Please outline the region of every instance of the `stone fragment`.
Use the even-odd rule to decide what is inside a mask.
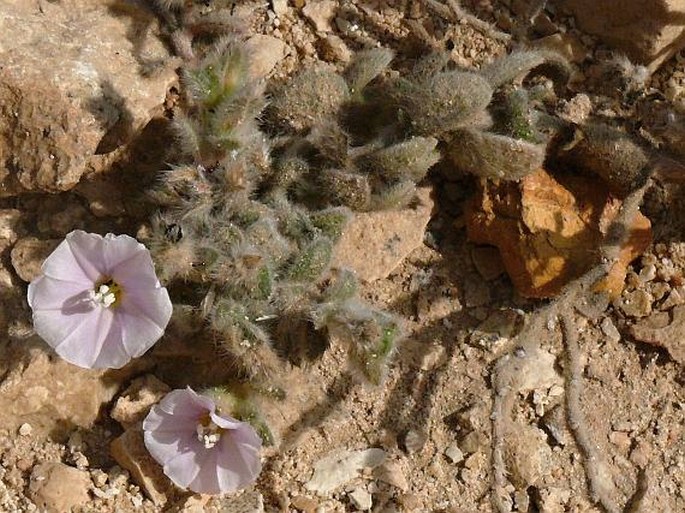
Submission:
[[[318,0],[316,1],[309,1],[302,10],[302,12],[310,21],[318,32],[326,33],[332,31],[330,22],[338,7],[338,3],[333,0]]]
[[[620,200],[610,195],[607,189],[596,180],[578,176],[568,176],[557,179],[541,169],[517,182],[481,182],[480,190],[469,204],[466,213],[468,238],[477,244],[491,244],[498,247],[506,270],[518,291],[524,296],[538,298],[553,297],[569,282],[586,272],[596,261],[597,250],[611,222],[617,214],[621,204]],[[622,291],[627,264],[643,252],[651,241],[651,223],[639,212],[634,221],[628,240],[620,252],[618,261],[598,287],[615,297]]]
[[[11,260],[13,268],[19,277],[26,282],[30,282],[41,274],[41,267],[43,262],[61,241],[59,240],[43,240],[32,237],[28,237],[19,240],[14,246],[11,252]]]
[[[685,33],[683,32],[682,19],[685,14],[685,0],[622,0],[618,2],[611,0],[565,0],[564,5],[575,17],[578,25],[582,30],[598,36],[637,63],[648,65],[652,71],[672,56],[685,45]]]
[[[358,510],[363,511],[367,511],[371,509],[373,504],[372,497],[370,493],[366,490],[362,488],[356,488],[348,494],[351,504]]]
[[[288,0],[272,0],[271,5],[272,3],[272,8],[275,14],[280,17],[284,15],[288,12],[289,7],[288,6]]]
[[[46,462],[35,466],[32,472],[29,485],[29,497],[41,510],[50,513],[62,513],[70,511],[74,508],[86,504],[90,499],[88,491],[91,486],[91,482],[88,472],[82,471],[59,462]]]
[[[374,475],[381,481],[390,485],[405,493],[408,490],[409,486],[407,479],[400,465],[397,461],[387,460],[374,471]]]
[[[409,454],[414,454],[420,452],[423,448],[428,438],[427,434],[422,430],[409,430],[404,436],[403,443],[404,447]]]
[[[625,292],[621,297],[617,299],[616,304],[626,316],[631,317],[639,318],[648,316],[652,310],[653,297],[650,293],[643,289],[639,289],[629,292]]]
[[[615,343],[620,341],[621,337],[620,333],[613,322],[609,317],[605,317],[601,322],[600,327],[604,335],[611,341]]]
[[[134,2],[118,3],[116,8],[105,2],[92,2],[85,0],[66,0],[58,2],[27,2],[20,0],[4,0],[0,23],[0,130],[0,197],[27,191],[57,192],[72,189],[86,171],[98,171],[111,162],[108,155],[125,144],[146,125],[156,111],[161,111],[169,87],[177,80],[174,63],[159,35],[156,18],[151,11]]]
[[[128,470],[135,481],[152,501],[156,506],[163,506],[167,501],[167,493],[173,488],[173,484],[164,474],[161,466],[154,460],[145,447],[142,428],[139,424],[128,429],[111,443],[110,449],[112,457],[122,467]]]
[[[630,333],[636,340],[666,349],[672,358],[682,365],[685,365],[685,305],[677,305],[670,312],[658,312],[630,327]]]
[[[1,253],[16,241],[18,236],[17,229],[21,216],[21,211],[14,209],[0,209],[0,253]]]
[[[578,38],[573,33],[556,33],[537,39],[532,42],[532,46],[543,49],[555,51],[571,62],[576,63],[580,63],[587,57],[588,53],[586,49]]]
[[[155,376],[149,374],[139,378],[136,378],[117,400],[111,412],[110,416],[121,424],[126,429],[143,420],[148,413],[152,405],[156,404],[170,391],[170,387],[156,378]]]
[[[315,513],[320,503],[316,500],[302,495],[296,495],[290,500],[290,505],[294,507],[298,510],[304,513]]]
[[[413,250],[423,244],[424,230],[430,219],[433,207],[433,201],[430,196],[431,188],[423,188],[418,191],[419,204],[414,208],[363,213],[355,216],[346,227],[334,250],[331,266],[335,268],[346,268],[354,270],[362,281],[370,282],[387,277],[405,258]]]
[[[245,44],[248,55],[250,55],[249,66],[249,72],[253,79],[258,79],[266,78],[271,73],[274,68],[288,53],[288,47],[284,41],[275,37],[261,34],[256,34],[248,39]]]
[[[453,464],[457,464],[463,461],[464,457],[463,453],[459,447],[457,443],[451,443],[447,448],[444,453],[448,460]]]
[[[386,457],[385,451],[375,448],[355,451],[344,451],[321,459],[315,464],[313,475],[305,484],[305,488],[310,491],[323,494],[333,491],[358,476],[359,472],[366,468],[372,469],[382,464]]]
[[[552,453],[547,441],[547,437],[544,431],[528,425],[517,425],[516,428],[511,429],[505,438],[505,455],[506,467],[510,472],[510,480],[518,489],[524,489],[534,485],[540,478],[546,474],[552,460]]]
[[[66,439],[74,427],[91,428],[98,416],[103,405],[109,402],[117,392],[121,382],[127,378],[132,369],[124,371],[107,372],[107,379],[103,378],[105,371],[82,369],[54,356],[51,349],[36,336],[20,342],[21,346],[16,346],[7,356],[9,361],[17,362],[3,378],[0,384],[0,426],[6,429],[15,430],[25,423],[31,424],[33,436],[39,439],[49,435],[54,440]]]

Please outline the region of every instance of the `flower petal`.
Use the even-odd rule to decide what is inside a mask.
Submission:
[[[29,284],[27,297],[29,306],[34,310],[56,310],[65,308],[65,303],[70,303],[73,305],[82,299],[84,311],[90,311],[94,306],[90,300],[89,295],[92,288],[92,283],[85,284],[68,281],[64,281],[48,276],[40,276]]]
[[[125,350],[122,340],[122,328],[120,319],[114,313],[112,323],[101,345],[100,351],[95,361],[91,367],[96,369],[109,368],[117,369],[122,367],[130,361],[131,357]]]
[[[85,275],[89,278],[91,283],[94,283],[107,273],[103,252],[104,248],[104,239],[100,234],[88,233],[81,230],[75,230],[66,235],[65,241],[73,257],[82,270]],[[45,268],[44,270],[45,274],[50,274]],[[54,272],[60,272],[56,268]],[[60,266],[63,263],[59,262]]]
[[[109,233],[103,238],[103,252],[102,259],[104,262],[107,274],[114,276],[118,270],[124,269],[130,264],[131,269],[136,273],[133,276],[135,280],[143,278],[147,267],[151,267],[151,273],[153,277],[155,276],[154,269],[149,253],[146,247],[134,238],[126,234],[116,235]],[[136,263],[132,262],[133,258],[137,260],[141,257],[147,257]],[[140,266],[141,263],[148,264],[143,267]]]
[[[124,289],[121,303],[119,309],[126,312],[127,314],[146,318],[163,331],[166,327],[171,317],[173,308],[166,288],[154,288],[156,289],[138,290],[129,291],[128,289]]]
[[[214,412],[210,412],[210,417],[213,422],[218,426],[225,429],[236,429],[240,427],[243,423],[231,417],[224,415],[220,415]]]
[[[59,310],[45,310],[35,311],[33,317],[35,330],[55,351],[62,358],[80,367],[91,368],[98,355],[111,326],[113,315],[109,309],[95,308],[93,310],[83,313],[76,313],[72,315],[65,315]]]
[[[165,462],[163,469],[164,473],[177,485],[183,488],[187,488],[199,474],[202,467],[210,452],[201,447],[197,450],[191,450],[177,454],[173,457]]]
[[[146,248],[140,244],[139,250],[129,258],[112,267],[111,272],[112,278],[125,290],[130,292],[135,291],[141,291],[159,289],[160,285],[156,275],[154,266],[150,254]]]
[[[167,462],[182,452],[204,450],[196,435],[195,427],[193,426],[189,429],[187,425],[177,425],[175,430],[170,429],[169,422],[165,422],[166,429],[164,431],[150,430],[150,424],[144,426],[145,433],[144,436],[145,445],[155,460],[163,466]]]
[[[195,400],[198,396],[189,386],[185,389],[173,390],[165,396],[162,400],[151,412],[158,408],[161,412],[175,417],[188,418],[193,418],[196,422],[213,407],[213,402],[210,401],[210,406],[208,409],[204,403]]]
[[[57,247],[46,259],[43,263],[41,268],[44,275],[63,281],[82,284],[84,286],[92,287],[95,281],[99,278],[100,274],[98,270],[91,264],[87,261],[80,260],[75,254],[71,243],[73,231]]]
[[[225,432],[220,441],[220,456],[218,460],[217,472],[220,486],[224,492],[237,490],[251,484],[257,477],[261,470],[261,461],[260,456],[261,440],[252,427],[246,423],[241,423],[241,427]]]
[[[196,493],[211,494],[220,494],[228,491],[222,489],[219,482],[217,472],[217,461],[220,454],[217,449],[208,450],[206,455],[201,462],[200,470],[193,481],[187,487]]]

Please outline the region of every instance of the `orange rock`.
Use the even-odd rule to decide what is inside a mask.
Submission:
[[[585,272],[597,261],[599,246],[611,222],[617,214],[621,204],[619,199],[611,197],[606,187],[598,181],[579,176],[568,176],[556,179],[542,169],[517,182],[482,181],[478,192],[467,208],[466,221],[468,238],[475,243],[495,245],[500,251],[504,265],[515,286],[523,296],[539,298],[554,297],[565,285]],[[651,224],[647,218],[638,213],[632,227],[630,237],[621,251],[619,259],[607,277],[599,286],[613,296],[620,295],[628,263],[644,251],[651,241]]]

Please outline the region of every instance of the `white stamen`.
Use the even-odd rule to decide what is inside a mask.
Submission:
[[[112,304],[116,302],[116,297],[115,293],[111,290],[109,286],[103,284],[99,287],[97,292],[92,292],[91,294],[94,301],[102,305],[106,308],[110,307]]]
[[[196,428],[197,436],[198,440],[203,443],[204,447],[207,449],[211,449],[217,444],[220,439],[221,435],[220,428],[214,422],[210,421],[208,425],[205,425],[201,423],[198,423]]]

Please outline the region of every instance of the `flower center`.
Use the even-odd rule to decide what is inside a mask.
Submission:
[[[218,442],[220,440],[223,429],[213,422],[208,414],[201,418],[196,427],[197,437],[200,442],[202,442],[206,449],[212,449]]]
[[[122,291],[120,286],[110,278],[106,278],[103,280],[99,281],[91,292],[91,299],[96,303],[106,308],[117,305],[120,300]]]

